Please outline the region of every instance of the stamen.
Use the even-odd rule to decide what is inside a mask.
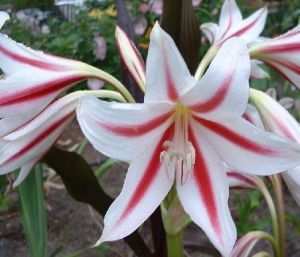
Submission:
[[[175,124],[174,134],[170,137],[171,139],[164,142],[162,146],[163,150],[160,155],[160,162],[164,162],[168,176],[174,178],[175,173],[177,178],[181,182],[179,183],[184,184],[191,176],[195,162],[195,150],[192,144],[188,139],[188,135],[190,114],[189,108],[181,104],[177,104],[175,108],[174,122]]]

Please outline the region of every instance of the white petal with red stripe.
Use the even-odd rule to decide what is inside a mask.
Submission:
[[[256,187],[256,181],[255,176],[253,176],[237,172],[233,171],[229,171],[228,173],[227,171],[227,175],[229,186],[233,188],[252,188]]]
[[[268,175],[284,171],[300,163],[300,147],[292,142],[284,138],[262,130],[241,118],[233,119],[229,122],[220,119],[219,123],[195,117],[194,119],[197,121],[202,128],[203,132],[207,139],[219,154],[224,161],[234,169],[243,172],[250,173],[256,175]]]
[[[112,158],[127,161],[132,160],[136,152],[140,151],[156,138],[168,126],[172,120],[172,105],[164,103],[148,104],[125,104],[110,102],[104,102],[92,97],[82,97],[77,109],[77,117],[82,130],[85,135],[95,148],[99,151]]]
[[[193,221],[206,233],[210,240],[223,256],[229,256],[236,239],[236,229],[230,213],[228,205],[229,189],[226,174],[226,169],[227,169],[218,155],[215,151],[208,143],[205,138],[200,136],[201,132],[197,124],[193,124],[192,128],[189,132],[189,139],[195,149],[196,160],[193,171],[190,177],[183,185],[179,179],[177,179],[177,191],[183,207],[190,216]]]
[[[207,38],[212,46],[217,41],[220,35],[220,28],[217,24],[210,22],[209,23],[205,23],[200,26],[200,28]]]
[[[121,59],[123,63],[135,81],[144,92],[145,89],[145,65],[143,60],[139,52],[132,41],[130,40],[126,34],[121,28],[117,26],[115,36],[116,34],[116,40]]]
[[[253,41],[258,38],[264,27],[266,22],[267,12],[267,8],[261,8],[247,18],[234,24],[228,31],[221,31],[224,33],[220,38],[218,43],[221,44],[231,37],[238,37],[242,39],[247,43],[251,43]]]
[[[219,19],[219,22],[220,30],[223,32],[229,31],[231,27],[242,21],[242,15],[239,8],[238,7],[235,0],[225,0],[222,7]]]
[[[5,11],[0,11],[0,30],[4,24],[7,20],[9,20],[10,17],[9,17],[8,13],[4,12]]]
[[[37,116],[25,125],[11,134],[6,136],[0,140],[0,175],[14,170],[25,165],[24,170],[28,164],[42,157],[42,156],[55,142],[65,127],[73,118],[78,96],[76,97],[71,94],[58,100],[52,104]]]
[[[167,194],[173,185],[174,177],[168,173],[164,164],[160,162],[160,154],[162,151],[162,144],[169,139],[172,129],[174,128],[170,127],[157,136],[154,141],[149,141],[148,147],[144,148],[142,152],[137,153],[134,159],[131,163],[126,177],[122,191],[110,207],[107,212],[104,219],[104,230],[98,243],[106,241],[112,241],[120,239],[130,234],[135,230],[151,215],[164,199]]]
[[[23,45],[16,42],[4,35],[0,34],[0,67],[4,73],[4,76],[0,78],[0,118],[2,118],[0,131],[1,137],[13,131],[28,121],[41,111],[48,105],[62,92],[74,84],[92,75],[93,69],[89,66],[83,63],[67,59],[54,56],[33,50]],[[19,120],[13,121],[14,118],[20,118]]]
[[[245,44],[240,40],[236,38],[232,38],[225,43],[218,52],[204,75],[200,80],[197,85],[185,94],[181,99],[183,103],[191,107],[192,110],[200,115],[216,119],[219,115],[225,116],[229,114],[243,115],[247,106],[249,91],[250,64],[248,52]]]
[[[268,130],[282,136],[294,141],[300,144],[300,127],[298,123],[292,115],[274,99],[265,93],[255,89],[251,89],[250,94],[250,98],[252,102],[258,110],[265,126]]]
[[[145,103],[150,102],[174,102],[185,92],[196,84],[196,80],[191,75],[183,59],[172,38],[165,32],[161,29],[158,23],[156,23],[152,30],[150,38],[150,43],[146,65],[146,86]]]
[[[278,37],[271,39],[267,39],[262,42],[257,43],[252,45],[249,50],[253,57],[263,61],[270,66],[279,72],[296,86],[300,88],[300,56],[299,58],[300,50],[300,24],[298,26],[284,34]]]

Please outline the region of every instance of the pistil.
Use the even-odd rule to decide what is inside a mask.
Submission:
[[[190,177],[195,163],[195,150],[192,144],[188,139],[188,126],[190,115],[189,109],[185,106],[178,104],[175,107],[175,113],[174,117],[175,127],[174,133],[170,140],[165,141],[162,146],[164,150],[160,153],[160,161],[165,163],[167,173],[169,178],[174,177],[174,171],[177,177],[183,185]]]

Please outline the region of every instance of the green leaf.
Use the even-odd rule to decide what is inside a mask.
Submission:
[[[23,227],[27,243],[28,246],[31,252],[32,257],[47,257],[47,243],[48,239],[47,224],[46,213],[44,205],[43,189],[42,166],[41,164],[38,164],[34,170],[18,188],[19,197],[21,206],[21,212]]]

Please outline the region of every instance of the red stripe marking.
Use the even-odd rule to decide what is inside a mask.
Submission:
[[[277,45],[269,46],[267,45],[260,50],[263,53],[276,53],[287,52],[291,52],[300,51],[300,43],[288,43],[286,44]]]
[[[229,21],[227,27],[223,33],[220,38],[220,40],[222,40],[226,34],[230,29],[232,25],[232,12],[231,5],[229,2]],[[230,1],[231,0],[227,1],[230,2]]]
[[[140,136],[154,129],[159,126],[163,123],[169,118],[171,117],[172,113],[173,112],[169,112],[165,114],[164,114],[146,122],[145,123],[128,126],[123,125],[123,126],[118,125],[114,124],[110,124],[105,121],[104,120],[100,122],[93,117],[91,118],[95,121],[102,127],[116,134],[129,137],[133,137]]]
[[[231,84],[233,78],[233,74],[234,70],[232,69],[225,79],[223,83],[212,97],[206,101],[205,102],[193,105],[190,108],[194,111],[203,112],[203,113],[212,111],[213,110],[217,108],[224,100],[229,92],[229,88]]]
[[[189,126],[189,137],[191,142],[195,148],[196,159],[193,176],[194,175],[201,198],[206,208],[207,213],[211,224],[215,232],[218,236],[220,241],[223,242],[221,235],[222,231],[220,222],[220,218],[217,211],[217,205],[215,197],[213,188],[213,184],[210,177],[210,173],[207,166],[205,159],[200,147],[197,142],[196,137],[192,129]],[[216,171],[211,171],[214,172]]]
[[[167,61],[165,61],[165,72],[167,87],[167,93],[169,98],[174,101],[178,99],[179,98],[179,94],[178,93],[172,77],[172,75],[170,71],[169,67],[167,63]],[[166,59],[166,56],[165,57]]]
[[[262,15],[265,11],[265,10],[264,8],[255,20],[254,20],[246,26],[237,31],[231,35],[231,37],[236,36],[240,36],[245,33],[255,25],[258,21]]]
[[[281,69],[276,66],[276,64],[275,64],[270,61],[264,60],[265,63],[275,70],[283,77],[287,80],[289,81],[293,84],[294,84],[288,76],[288,75],[284,73]]]
[[[252,22],[245,26],[240,29],[232,34],[227,36],[227,37],[222,40],[219,44],[220,46],[225,41],[230,38],[235,36],[238,37],[244,34],[250,30],[258,21],[262,15],[265,11],[265,9],[263,9],[256,19],[252,21]]]
[[[276,60],[275,62],[280,65],[292,71],[298,75],[300,75],[300,67],[295,64],[288,62],[287,62]]]
[[[295,135],[288,129],[289,128],[285,126],[285,122],[284,124],[280,119],[278,119],[272,115],[273,120],[284,136],[298,143],[300,143],[300,142]]]
[[[170,139],[173,129],[173,125],[171,125],[164,133],[157,145],[153,153],[149,153],[149,155],[153,154],[147,165],[145,165],[145,169],[143,173],[143,177],[142,178],[137,185],[127,205],[116,224],[116,226],[120,224],[133,210],[143,198],[145,194],[158,174],[160,166],[161,166],[160,161],[160,154],[162,150],[162,146],[165,141],[169,139]]]
[[[275,150],[259,144],[241,135],[240,135],[221,124],[217,123],[207,120],[194,116],[193,117],[197,122],[213,132],[218,135],[226,139],[232,143],[246,150],[257,153],[257,154],[270,155],[277,155],[281,153]]]
[[[249,122],[255,125],[255,123],[251,116],[249,114],[245,113],[244,113],[242,117]]]
[[[57,64],[50,63],[45,61],[34,59],[33,59],[29,57],[19,55],[7,49],[2,46],[0,46],[0,52],[17,62],[18,62],[30,65],[35,67],[38,68],[51,71],[60,71],[67,70],[65,66]]]
[[[80,75],[72,75],[74,76],[70,76],[62,78],[57,79],[49,82],[45,82],[41,84],[33,86],[33,87],[20,90],[11,94],[2,95],[0,98],[0,106],[6,106],[11,105],[18,104],[29,101],[44,97],[52,93],[61,89],[67,88],[69,86],[86,78],[86,76]]]
[[[0,167],[7,164],[12,161],[13,161],[18,158],[25,154],[34,147],[38,145],[40,143],[45,140],[57,129],[61,126],[69,119],[72,117],[73,117],[74,113],[72,112],[71,112],[58,120],[40,134],[36,137],[28,144],[21,149],[7,160],[0,165]]]
[[[229,177],[231,177],[239,180],[247,184],[252,186],[256,186],[255,180],[251,178],[248,176],[243,175],[239,173],[233,172],[228,172],[227,175]]]

